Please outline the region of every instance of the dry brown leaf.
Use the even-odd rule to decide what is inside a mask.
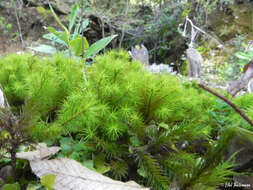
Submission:
[[[58,159],[49,160],[35,161],[31,161],[30,163],[32,170],[38,177],[42,178],[44,175],[53,174],[56,176],[54,189],[59,190],[71,190],[69,189],[78,190],[147,190],[150,188],[144,188],[136,183],[130,182],[124,183],[119,181],[113,180],[108,177],[102,175],[83,166],[75,160],[64,158],[60,158]]]
[[[54,174],[56,177],[54,187],[55,190],[149,190],[149,188],[142,187],[134,181],[130,181],[125,183],[120,181],[113,180],[108,177],[102,175],[83,166],[75,160],[64,158],[55,159],[51,160],[45,160],[44,158],[54,154],[61,149],[58,147],[52,147],[48,148],[44,147],[36,151],[29,152],[17,153],[17,158],[25,159],[30,161],[30,165],[34,173],[40,178],[46,175],[50,174]]]
[[[28,152],[24,152],[18,153],[16,154],[16,158],[23,159],[27,160],[32,161],[42,160],[55,154],[60,151],[60,149],[62,148],[54,146],[56,147],[49,147],[51,148],[45,147],[40,147],[40,150],[32,151]]]
[[[5,107],[9,108],[8,100],[7,99],[4,92],[2,87],[0,83],[0,108],[7,108]]]

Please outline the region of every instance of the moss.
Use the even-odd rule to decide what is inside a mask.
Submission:
[[[42,16],[44,20],[45,19],[49,19],[53,18],[53,16],[50,10],[48,10],[41,6],[38,6],[37,9],[38,14]]]
[[[210,24],[214,29],[214,31],[217,31],[217,35],[222,37],[222,40],[229,40],[237,35],[243,34],[247,34],[249,38],[253,36],[253,30],[252,26],[253,26],[252,20],[253,14],[253,7],[252,3],[244,3],[240,4],[235,4],[231,7],[234,13],[233,15],[227,15],[224,13],[217,11],[210,15],[209,20]]]
[[[12,54],[0,60],[0,82],[11,106],[16,108],[18,114],[20,109],[28,111],[28,113],[32,110],[33,114],[32,123],[40,120],[44,121],[53,116],[59,105],[64,99],[80,82],[83,76],[80,68],[81,66],[76,64],[73,60],[66,59],[59,55],[55,56],[54,59],[41,59],[27,54],[25,55],[18,55]]]
[[[121,174],[112,169],[114,173],[107,173],[116,179],[121,175],[127,179],[132,179],[158,190],[167,190],[170,183],[178,180],[180,186],[195,189],[213,189],[226,180],[226,176],[231,175],[229,168],[219,169],[223,164],[223,144],[230,143],[227,139],[221,142],[216,140],[217,134],[227,134],[227,128],[234,124],[227,122],[226,118],[235,114],[215,97],[200,89],[194,84],[182,84],[178,78],[169,74],[155,74],[147,72],[139,62],[131,62],[128,53],[124,51],[111,51],[104,55],[97,56],[93,65],[87,69],[84,80],[83,66],[79,63],[60,55],[50,58],[39,58],[29,55],[12,55],[0,60],[0,81],[12,107],[16,108],[16,113],[28,120],[27,125],[31,127],[28,132],[35,141],[48,140],[55,140],[62,137],[71,136],[73,141],[83,143],[90,148],[86,150],[85,158],[81,158],[81,152],[75,152],[80,155],[79,161],[91,160],[101,153],[105,155],[108,167],[115,168],[114,162],[123,162]],[[249,97],[244,100],[238,101],[241,105],[245,105],[253,97]],[[196,147],[209,149],[201,154],[196,151]],[[147,177],[139,176],[140,169],[144,171]],[[184,149],[180,146],[185,142],[190,144]],[[223,126],[222,130],[218,127],[220,122]],[[131,172],[126,170],[131,167]],[[241,118],[236,118],[238,122]]]
[[[180,73],[185,76],[187,76],[189,67],[189,61],[186,59],[183,63],[183,65],[181,67]]]

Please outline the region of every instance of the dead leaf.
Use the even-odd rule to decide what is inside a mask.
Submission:
[[[71,159],[63,158],[49,160],[35,161],[31,161],[30,164],[33,172],[41,179],[44,175],[53,174],[56,176],[54,188],[57,190],[71,190],[69,189],[78,190],[92,190],[96,189],[97,190],[147,190],[150,188],[144,188],[134,182],[130,182],[124,183],[119,181],[113,180],[108,177],[104,176],[85,167],[76,161]]]
[[[62,158],[50,160],[45,160],[44,158],[52,155],[59,151],[61,147],[49,147],[51,148],[44,147],[40,147],[40,150],[33,151],[31,152],[27,152],[17,153],[16,157],[21,159],[25,159],[30,161],[30,165],[34,173],[40,178],[46,175],[52,174],[56,176],[54,187],[55,190],[149,190],[149,188],[142,187],[134,181],[130,181],[125,183],[120,181],[113,180],[94,171],[90,170],[74,160],[66,158]]]
[[[55,154],[60,151],[60,149],[62,148],[54,146],[56,147],[49,147],[51,148],[45,147],[40,147],[40,150],[32,151],[28,152],[24,152],[18,153],[16,154],[16,158],[23,159],[27,160],[32,161],[42,160]]]
[[[9,107],[8,101],[5,95],[2,87],[0,83],[0,108],[7,108],[5,107],[9,108]]]

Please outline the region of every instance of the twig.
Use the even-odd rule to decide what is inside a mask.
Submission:
[[[24,43],[22,33],[21,26],[19,20],[19,16],[18,15],[16,3],[13,1],[12,2],[14,7],[15,15],[18,27],[19,36],[21,41],[22,50],[24,50]]]
[[[98,20],[101,26],[102,34],[102,38],[106,37],[105,36],[105,25],[103,15],[99,16],[101,15],[97,15]],[[105,48],[103,48],[103,54],[105,52]]]
[[[84,43],[83,28],[83,12],[84,4],[84,0],[82,0],[81,5],[81,28],[82,42],[81,41],[82,45],[82,54],[81,55],[83,59],[84,57]]]
[[[125,36],[125,29],[126,25],[123,25],[123,27],[121,37],[119,44],[119,47],[120,49]],[[127,24],[128,22],[128,16],[129,4],[129,0],[127,0],[126,4],[127,2],[126,6],[125,15],[126,20],[127,18]]]
[[[195,32],[194,29],[212,39],[220,46],[222,47],[223,45],[215,38],[198,27],[194,25],[192,21],[187,17],[186,18],[186,23],[185,23],[183,35],[187,34],[186,33],[187,23],[189,22],[191,26],[192,36]],[[196,34],[194,37],[195,39]]]
[[[250,49],[250,47],[253,43],[253,40],[251,40],[248,44],[246,48],[245,53],[248,53]]]
[[[103,17],[99,18],[101,19],[102,31],[102,38],[105,38],[105,29]],[[103,48],[103,53],[105,53],[105,48]]]
[[[246,116],[237,106],[225,97],[221,95],[220,95],[209,88],[202,84],[198,84],[199,87],[209,92],[222,100],[232,107],[240,116],[241,114],[241,117],[245,120],[253,127],[253,121]]]

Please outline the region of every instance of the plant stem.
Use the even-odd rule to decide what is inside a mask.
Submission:
[[[202,84],[198,84],[199,87],[209,92],[222,100],[232,107],[241,117],[245,120],[253,127],[253,122],[249,117],[244,114],[242,110],[241,110],[233,103],[225,97],[221,95],[220,95],[216,92],[215,92],[209,88]]]
[[[82,42],[82,54],[81,55],[83,59],[84,57],[84,43],[83,28],[83,12],[84,4],[84,0],[82,0],[81,5],[81,28]]]
[[[119,48],[121,48],[123,40],[124,40],[125,34],[126,26],[124,23],[123,27],[121,37],[119,44]],[[125,14],[125,18],[127,22],[128,25],[128,17],[129,5],[130,7],[129,2],[130,4],[129,0],[127,0],[126,5]]]
[[[19,20],[19,18],[17,10],[16,2],[12,1],[14,8],[16,20],[17,22],[19,35],[21,43],[22,49],[23,51],[24,49],[24,45],[25,47],[22,34],[21,26]]]

